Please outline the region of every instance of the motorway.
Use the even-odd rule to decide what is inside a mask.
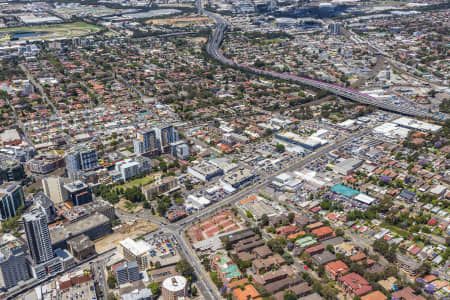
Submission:
[[[407,106],[395,105],[386,100],[379,100],[373,97],[355,90],[324,82],[285,73],[281,73],[260,69],[243,64],[237,63],[223,55],[219,50],[224,38],[224,33],[227,29],[229,25],[225,19],[219,15],[203,9],[201,4],[201,0],[197,0],[197,7],[200,13],[205,15],[215,20],[216,24],[216,28],[208,40],[206,47],[208,54],[221,63],[237,69],[251,72],[260,75],[276,78],[314,87],[360,103],[370,105],[389,111],[399,113],[405,115],[430,119],[435,119],[439,117],[424,111]]]

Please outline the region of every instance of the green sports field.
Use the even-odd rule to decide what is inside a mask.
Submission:
[[[30,40],[45,40],[65,38],[69,38],[87,35],[96,33],[103,29],[102,27],[90,24],[83,22],[75,22],[73,23],[54,24],[48,25],[26,26],[21,27],[5,28],[0,28],[0,33],[7,33],[11,35],[15,33],[28,32],[39,34],[35,36],[28,36],[23,39]]]

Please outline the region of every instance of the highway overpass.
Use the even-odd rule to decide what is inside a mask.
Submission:
[[[206,47],[209,54],[214,58],[224,64],[239,69],[249,71],[253,73],[280,79],[292,81],[300,84],[310,86],[327,91],[341,97],[360,103],[374,106],[385,110],[410,116],[431,119],[438,119],[438,116],[416,108],[405,105],[395,105],[389,101],[377,99],[371,96],[358,91],[343,87],[333,84],[299,76],[260,69],[243,64],[238,63],[224,56],[219,50],[224,38],[224,33],[228,27],[227,21],[220,15],[204,10],[199,3],[197,6],[201,13],[215,20],[216,24],[216,28],[209,38]]]

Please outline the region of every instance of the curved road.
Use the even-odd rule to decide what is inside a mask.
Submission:
[[[364,104],[375,106],[382,109],[406,115],[430,119],[437,119],[437,116],[408,106],[404,106],[394,105],[388,101],[375,99],[375,98],[361,92],[329,83],[302,77],[285,73],[281,73],[260,69],[243,64],[237,63],[223,55],[219,50],[220,47],[224,39],[224,33],[228,27],[228,22],[221,16],[203,9],[201,5],[201,0],[197,0],[197,7],[200,13],[205,15],[215,20],[216,24],[216,28],[208,40],[206,47],[207,47],[207,52],[214,58],[223,64],[228,65],[234,68],[241,69],[257,74],[290,81],[324,90],[345,98]]]

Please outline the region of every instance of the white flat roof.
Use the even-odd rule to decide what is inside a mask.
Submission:
[[[402,117],[393,121],[393,123],[398,124],[398,125],[419,130],[434,132],[440,131],[439,130],[443,127],[438,125],[437,125],[417,120],[407,117]]]
[[[360,202],[364,203],[368,205],[371,205],[376,199],[365,194],[361,193],[356,196],[353,198]]]
[[[142,254],[151,250],[151,246],[146,242],[142,240],[136,241],[135,241],[130,238],[128,238],[120,242],[121,246],[122,246],[127,249],[131,252],[134,254],[132,255],[138,256]]]
[[[187,281],[186,278],[185,278],[181,276],[174,276],[165,279],[162,284],[163,288],[164,288],[172,292],[176,292],[185,289]]]

